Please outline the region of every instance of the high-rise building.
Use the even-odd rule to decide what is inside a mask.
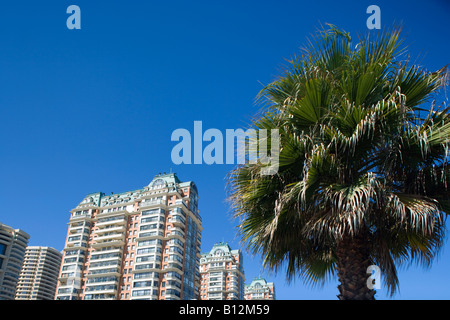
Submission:
[[[15,293],[19,276],[21,270],[26,248],[30,237],[27,233],[19,229],[15,229],[0,222],[0,300],[13,300],[15,296]]]
[[[101,192],[88,194],[78,206],[72,210],[55,299],[85,300],[108,299],[129,300],[136,299],[157,300],[197,299],[199,290],[199,266],[202,224],[198,208],[198,191],[193,181],[181,182],[175,173],[156,175],[148,186],[137,190],[107,195]]]
[[[201,277],[200,288],[200,300],[243,300],[244,286],[245,278],[243,264],[243,255],[239,249],[232,250],[227,243],[222,242],[214,244],[209,253],[202,253],[200,261],[200,273]]]
[[[253,279],[249,285],[245,285],[245,289],[244,296],[245,300],[275,300],[275,287],[273,282],[268,282],[263,278],[259,277]]]
[[[26,249],[25,255],[16,291],[15,300],[53,300],[55,295],[56,286],[60,268],[62,255],[60,252],[53,248],[40,246],[28,246]]]

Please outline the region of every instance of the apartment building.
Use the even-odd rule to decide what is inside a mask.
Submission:
[[[243,256],[240,250],[234,250],[226,243],[216,243],[208,253],[202,253],[200,261],[200,300],[243,300],[245,278],[243,264]]]
[[[0,300],[14,300],[16,288],[23,262],[26,248],[30,237],[27,233],[19,229],[15,229],[0,222]]]
[[[53,300],[55,295],[56,286],[60,268],[62,256],[62,254],[54,248],[41,246],[28,246],[25,251],[25,255],[17,286],[15,298],[17,300]]]
[[[199,290],[199,268],[202,222],[198,208],[198,191],[194,181],[181,182],[175,173],[156,175],[149,185],[141,189],[108,195],[100,192],[87,195],[71,213],[57,289],[55,298],[61,300],[132,300],[136,299],[161,300],[197,299]]]
[[[258,277],[259,278],[254,278],[250,284],[245,286],[244,296],[245,300],[275,300],[275,287],[273,282],[267,282],[264,278]]]

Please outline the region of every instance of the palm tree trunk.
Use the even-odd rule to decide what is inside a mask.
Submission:
[[[371,264],[368,247],[367,238],[362,231],[359,235],[351,237],[350,236],[346,236],[338,243],[336,252],[337,258],[337,265],[338,277],[340,284],[338,287],[340,293],[337,297],[341,300],[374,300],[375,290],[367,288],[367,280],[370,275],[366,273],[368,268]]]

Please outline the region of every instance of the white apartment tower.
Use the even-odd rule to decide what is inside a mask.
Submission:
[[[199,290],[199,265],[202,224],[198,208],[198,193],[196,185],[192,181],[181,182],[175,173],[156,175],[148,186],[137,190],[108,195],[101,193],[88,194],[78,206],[71,211],[68,231],[55,299],[66,300],[134,300],[138,299],[153,300],[183,300],[197,299]]]
[[[263,278],[259,277],[253,279],[251,283],[245,286],[245,290],[244,295],[245,300],[275,300],[275,287],[273,282],[268,282]]]
[[[17,286],[15,300],[53,300],[55,295],[56,286],[60,268],[62,255],[60,252],[53,248],[40,246],[28,246],[26,249],[24,260]]]
[[[200,300],[243,300],[245,278],[243,264],[243,256],[240,250],[232,250],[227,243],[216,243],[208,253],[202,253],[200,261],[200,273],[201,275]]]
[[[16,288],[24,257],[26,248],[30,237],[27,233],[19,229],[14,229],[11,227],[4,224],[0,223],[0,300],[14,300]]]

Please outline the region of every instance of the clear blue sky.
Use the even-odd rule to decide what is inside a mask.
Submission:
[[[366,31],[367,7],[374,3],[381,7],[382,29],[401,22],[412,57],[429,70],[436,70],[449,63],[449,22],[450,6],[445,0],[412,1],[94,1],[18,1],[3,3],[0,7],[0,170],[1,222],[22,229],[31,235],[30,244],[48,246],[63,250],[70,210],[76,206],[87,193],[102,191],[106,193],[133,190],[146,186],[158,172],[177,172],[181,180],[194,180],[198,186],[200,197],[199,206],[203,220],[202,251],[208,251],[215,242],[226,241],[234,248],[240,247],[231,213],[226,202],[225,177],[233,165],[174,165],[169,154],[175,143],[170,141],[171,132],[179,127],[192,131],[195,119],[203,121],[204,130],[210,128],[225,129],[245,128],[249,120],[258,110],[254,98],[263,85],[273,81],[285,59],[294,55],[321,23],[332,23],[355,35]],[[400,291],[393,299],[450,299],[450,265],[450,246],[447,242],[442,253],[429,270],[413,267],[400,271]],[[259,275],[275,282],[278,299],[336,299],[336,281],[331,281],[322,288],[308,288],[299,280],[290,285],[286,284],[284,273],[268,274],[260,269],[260,258],[245,254],[244,262],[247,280]],[[81,30],[68,30],[66,26],[66,7],[76,3],[81,9]],[[389,299],[383,287],[377,294],[377,299]]]

